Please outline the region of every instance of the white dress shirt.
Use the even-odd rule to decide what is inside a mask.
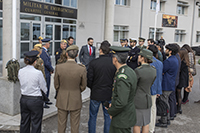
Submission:
[[[91,53],[92,55],[93,51],[92,45],[91,47],[88,43],[87,45],[88,49],[88,52],[90,52],[90,46],[91,48]]]
[[[21,87],[21,93],[22,95],[33,96],[42,96],[40,89],[41,89],[46,93],[47,91],[46,82],[43,75],[41,71],[34,68],[35,67],[31,65],[27,65],[27,66],[19,70],[18,76]]]

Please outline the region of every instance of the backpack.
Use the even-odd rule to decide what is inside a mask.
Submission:
[[[167,116],[168,108],[168,106],[159,96],[156,100],[157,114],[157,116]]]
[[[19,81],[18,76],[18,72],[20,68],[20,64],[19,64],[18,60],[14,59],[12,59],[8,61],[6,65],[8,80],[15,83],[17,82],[15,81]]]

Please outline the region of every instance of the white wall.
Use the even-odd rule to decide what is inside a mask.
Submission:
[[[93,37],[94,39],[94,47],[96,44],[96,42],[102,42],[104,37],[104,29],[105,11],[105,0],[78,0],[78,6],[77,31],[77,36],[76,34],[77,40],[77,44],[80,48],[83,44],[84,46],[87,42],[87,38],[89,37]],[[84,27],[79,26],[83,23]]]

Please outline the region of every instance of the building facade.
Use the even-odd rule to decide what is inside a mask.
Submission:
[[[37,38],[40,36],[51,39],[51,46],[49,50],[52,60],[52,64],[55,64],[54,58],[55,56],[55,50],[59,49],[61,39],[66,39],[70,36],[74,37],[75,41],[74,43],[80,47],[86,44],[88,37],[93,37],[95,46],[99,47],[100,42],[105,39],[110,41],[114,45],[120,45],[119,39],[124,38],[137,38],[140,36],[146,38],[154,38],[154,34],[156,7],[156,0],[13,0],[5,0],[7,1],[0,0],[0,75],[5,77],[6,73],[5,66],[8,60],[12,58],[22,59],[24,52],[31,50],[38,41]],[[200,20],[200,9],[198,4],[198,0],[160,0],[160,10],[158,13],[156,29],[156,39],[160,39],[162,35],[167,43],[176,42],[180,45],[187,44],[194,46],[200,44],[200,28],[199,24]]]

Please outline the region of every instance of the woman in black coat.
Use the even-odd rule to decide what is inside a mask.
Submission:
[[[179,53],[181,60],[181,64],[179,78],[179,83],[176,89],[176,96],[178,104],[177,107],[177,113],[181,113],[180,114],[182,113],[181,106],[182,99],[181,96],[181,89],[183,88],[187,88],[189,84],[188,85],[189,79],[189,71],[188,73],[189,59],[188,54],[186,49],[182,48],[181,48]]]

